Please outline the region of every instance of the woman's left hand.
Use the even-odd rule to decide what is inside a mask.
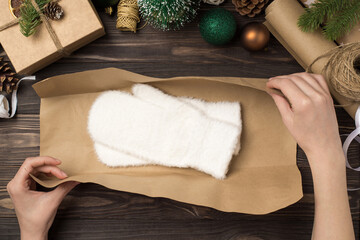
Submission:
[[[61,163],[61,161],[51,157],[34,157],[32,158],[27,158],[22,165],[13,179],[8,183],[7,188],[9,194],[13,202],[20,227],[21,235],[21,239],[47,239],[48,231],[52,224],[59,206],[66,195],[79,183],[74,181],[61,184],[55,190],[48,192],[42,192],[36,191],[36,185],[30,174],[36,176],[41,173],[54,176],[60,179],[65,179],[68,175],[56,166]]]

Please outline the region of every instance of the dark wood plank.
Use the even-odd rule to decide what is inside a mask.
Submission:
[[[226,239],[245,239],[249,240],[268,239],[310,239],[312,227],[314,207],[313,188],[311,173],[306,157],[302,150],[298,149],[297,160],[303,179],[304,198],[291,206],[268,215],[257,216],[234,213],[225,213],[209,208],[187,204],[163,198],[151,198],[141,195],[110,190],[95,184],[84,184],[77,186],[63,202],[50,232],[50,239]],[[304,71],[273,36],[266,51],[250,53],[240,47],[239,40],[239,32],[230,44],[220,47],[211,46],[203,41],[198,30],[197,22],[203,13],[212,6],[203,5],[198,18],[180,31],[168,32],[156,31],[149,26],[135,34],[118,32],[115,28],[115,18],[100,14],[108,34],[68,56],[36,73],[39,80],[55,75],[108,67],[116,67],[142,74],[158,77],[182,76],[187,75],[222,76],[266,77]],[[14,119],[0,121],[0,239],[16,239],[19,235],[19,230],[12,204],[5,190],[7,182],[11,179],[25,158],[39,154],[39,111],[40,101],[31,87],[32,82],[25,82],[20,86],[18,113]],[[360,191],[349,192],[350,204],[357,238],[359,239]],[[354,128],[354,122],[342,108],[336,108],[340,134],[350,133]],[[250,21],[263,21],[263,15],[252,19],[241,17],[234,10],[230,0],[221,6],[232,11],[236,17],[239,28]],[[353,144],[349,151],[349,159],[354,165],[359,164],[360,153],[358,145]],[[348,171],[348,184],[350,188],[360,187],[360,174]],[[0,48],[0,57],[5,54]]]

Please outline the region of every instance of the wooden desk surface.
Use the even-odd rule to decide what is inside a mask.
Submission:
[[[162,198],[151,198],[140,195],[110,190],[95,184],[82,184],[74,189],[61,205],[54,223],[49,233],[50,239],[245,239],[249,240],[270,239],[310,239],[314,215],[314,204],[313,187],[310,169],[303,152],[300,148],[297,155],[298,163],[303,179],[304,196],[298,203],[268,215],[256,216],[234,213],[225,213],[204,207],[199,207]],[[73,53],[70,57],[66,57],[35,74],[39,80],[55,75],[99,68],[116,67],[142,74],[159,77],[183,76],[187,75],[220,76],[269,77],[303,71],[300,66],[276,39],[272,36],[267,50],[250,54],[240,46],[238,34],[229,45],[220,47],[211,46],[202,40],[197,26],[199,18],[179,31],[164,32],[155,30],[149,25],[135,34],[119,32],[115,27],[115,17],[100,14],[106,29],[107,35]],[[19,92],[19,103],[16,117],[9,120],[0,119],[0,239],[19,239],[19,230],[16,217],[6,190],[6,184],[14,175],[26,157],[39,155],[39,99],[31,87],[31,83],[22,83]],[[357,239],[359,239],[360,191],[349,192],[351,210]],[[354,128],[354,122],[343,109],[337,108],[340,134],[350,133]],[[231,1],[227,0],[223,7],[233,12],[236,17],[239,28],[249,21],[264,21],[264,15],[252,19],[243,17],[235,12]],[[353,188],[360,187],[360,175],[352,172],[348,172],[348,185]],[[360,154],[359,147],[355,145],[350,149],[349,157],[353,164],[359,164]],[[203,4],[199,15],[201,16],[211,6]],[[5,56],[5,52],[0,47],[0,56]]]

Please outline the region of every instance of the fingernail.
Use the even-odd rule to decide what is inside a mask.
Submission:
[[[60,163],[62,162],[58,159],[56,159],[55,158],[56,162]]]
[[[273,79],[273,77],[272,77],[268,79],[270,80],[269,81]]]
[[[62,171],[62,175],[65,177],[68,177],[66,173]]]

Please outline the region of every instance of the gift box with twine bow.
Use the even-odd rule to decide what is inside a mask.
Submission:
[[[89,43],[105,34],[104,28],[92,4],[89,0],[62,0],[58,2],[64,12],[64,16],[59,21],[52,21],[44,16],[40,17],[42,22],[37,28],[33,35],[26,37],[20,32],[19,25],[19,18],[15,17],[11,10],[11,1],[4,0],[0,2],[0,42],[18,74],[31,74],[39,70],[61,58],[68,55],[77,49]],[[31,0],[32,4],[37,11],[40,10],[35,0]]]

